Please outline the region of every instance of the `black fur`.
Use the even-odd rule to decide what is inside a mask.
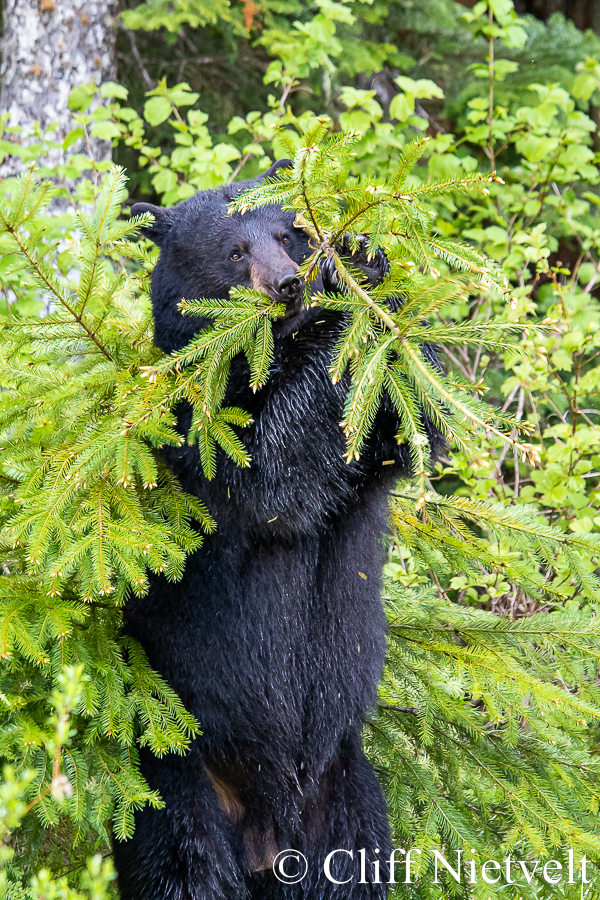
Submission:
[[[114,845],[121,900],[384,900],[386,884],[361,884],[358,851],[364,847],[368,861],[379,857],[383,883],[390,844],[385,802],[372,769],[362,752],[360,734],[365,715],[373,707],[385,649],[385,621],[380,594],[388,493],[396,478],[410,469],[407,451],[395,442],[396,418],[384,403],[361,461],[346,464],[340,423],[348,381],[332,384],[328,373],[331,351],[342,324],[340,314],[301,308],[296,295],[284,295],[289,314],[276,325],[275,361],[268,384],[254,395],[248,387],[248,368],[243,358],[235,358],[226,402],[250,411],[254,423],[240,434],[253,460],[250,469],[240,469],[221,453],[214,481],[203,478],[196,447],[166,448],[163,455],[186,490],[201,498],[217,521],[218,529],[187,562],[183,579],[175,584],[153,575],[147,597],[129,599],[125,610],[126,628],[144,645],[152,665],[167,679],[202,726],[189,754],[159,759],[141,750],[142,772],[167,803],[165,809],[139,811],[132,840]],[[232,285],[255,283],[280,300],[277,286],[310,252],[306,235],[293,227],[293,215],[276,206],[229,217],[226,205],[239,186],[201,193],[173,210],[158,210],[150,234],[162,246],[152,285],[156,344],[167,352],[184,346],[203,323],[177,311],[180,298],[227,297]],[[274,854],[289,847],[303,852],[309,862],[308,875],[297,885],[282,885],[270,870]],[[322,872],[325,855],[336,849],[355,851],[355,860],[338,853],[331,871],[343,886],[328,881]],[[186,405],[179,412],[179,427],[186,433],[191,413]],[[367,881],[375,871],[367,864]]]

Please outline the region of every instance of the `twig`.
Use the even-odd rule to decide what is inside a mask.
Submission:
[[[253,154],[248,151],[240,160],[238,164],[232,173],[227,183],[230,184],[233,182],[239,173],[243,168]],[[252,145],[255,145],[259,143],[259,139],[258,136],[255,136],[252,141]]]
[[[337,273],[342,281],[364,301],[393,334],[400,337],[400,330],[390,315],[383,310],[356,281],[351,275],[345,267],[336,251],[332,249],[331,252],[335,262]]]
[[[491,171],[495,174],[496,165],[495,161],[494,140],[493,123],[494,125],[494,89],[495,69],[494,46],[494,38],[492,33],[488,41],[489,51],[489,87],[488,110],[489,146],[488,157],[489,155]],[[491,4],[488,11],[490,32],[493,26],[494,14]]]
[[[418,714],[419,710],[415,707],[406,707],[398,706],[390,704],[382,703],[378,703],[378,708],[396,712],[403,712],[415,714]]]
[[[468,380],[473,381],[471,373],[467,367],[459,361],[453,353],[449,349],[445,344],[440,344],[438,345],[445,355],[451,360],[464,375]]]
[[[125,29],[125,31],[128,36],[130,43],[132,54],[137,64],[145,84],[148,90],[152,90],[156,86],[144,65],[136,40],[134,32],[130,29]]]
[[[515,477],[514,488],[514,499],[518,498],[519,492],[519,480],[520,476],[519,467],[519,462],[517,448],[515,447],[513,451]],[[520,388],[519,396],[515,418],[517,422],[521,419],[523,412],[524,406],[525,392],[524,388]]]

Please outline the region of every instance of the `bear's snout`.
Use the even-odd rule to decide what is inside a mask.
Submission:
[[[278,295],[287,302],[302,296],[304,287],[304,279],[295,273],[291,273],[285,275],[280,278],[275,279],[274,287]]]
[[[275,278],[273,284],[274,289],[278,298],[286,304],[286,313],[285,317],[287,318],[300,312],[304,297],[304,279],[293,271],[282,276]]]

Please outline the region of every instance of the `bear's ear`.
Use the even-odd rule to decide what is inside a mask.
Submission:
[[[155,218],[154,223],[143,228],[144,235],[149,238],[160,247],[162,246],[173,224],[172,209],[158,207],[152,204],[144,202],[138,202],[131,207],[130,214],[132,217],[141,215],[145,213],[152,213]]]
[[[273,177],[278,169],[283,168],[289,168],[293,165],[292,160],[288,158],[286,158],[275,161],[268,170],[260,175],[260,179]]]

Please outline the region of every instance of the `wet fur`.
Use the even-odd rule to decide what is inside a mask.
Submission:
[[[383,882],[390,841],[385,802],[372,768],[362,752],[360,734],[366,714],[374,705],[385,652],[385,619],[381,602],[382,536],[387,529],[388,493],[398,476],[409,473],[409,453],[394,440],[398,422],[389,404],[383,403],[368,445],[359,462],[344,462],[345,439],[340,426],[348,379],[332,385],[327,366],[343,321],[339,314],[313,308],[293,313],[276,325],[275,358],[268,385],[253,395],[244,358],[234,359],[226,402],[250,411],[254,423],[240,434],[253,460],[250,469],[238,468],[220,452],[215,480],[204,479],[196,447],[164,448],[164,457],[186,490],[203,500],[219,528],[188,561],[180,583],[152,575],[148,596],[129,599],[125,612],[127,630],[143,643],[153,667],[164,676],[202,725],[188,755],[159,758],[141,749],[142,773],[165,800],[165,809],[138,811],[134,837],[114,846],[121,900],[384,900],[386,884],[359,884],[358,864],[339,854],[333,874],[346,885],[331,884],[323,875],[323,860],[332,849],[365,850],[370,860],[378,847]],[[156,344],[167,352],[184,346],[203,323],[180,314],[175,305],[183,297],[227,297],[230,286],[259,277],[266,291],[287,266],[297,266],[309,252],[306,236],[293,228],[293,214],[269,206],[243,216],[226,214],[233,188],[202,193],[171,211],[159,211],[151,235],[162,247],[152,286]],[[290,847],[305,853],[310,865],[306,878],[297,885],[283,886],[270,869],[276,852]],[[248,250],[247,266],[231,267],[230,248],[243,244]],[[186,405],[179,410],[179,428],[185,434],[191,419]],[[292,242],[283,249],[280,234],[290,234]]]

